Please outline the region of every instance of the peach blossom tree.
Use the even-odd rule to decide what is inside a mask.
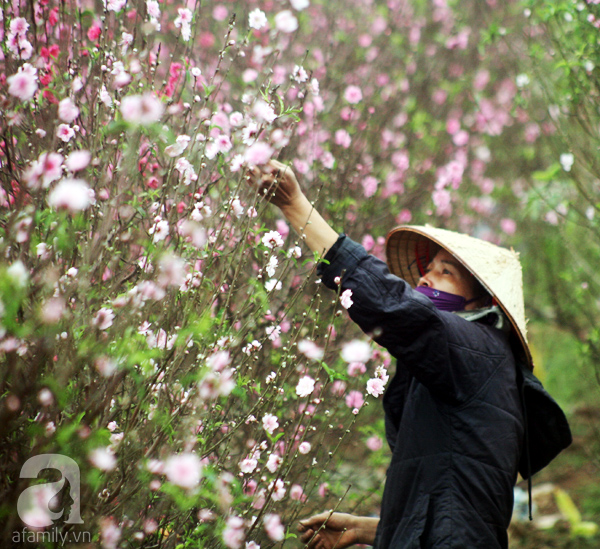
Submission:
[[[352,306],[352,296],[322,290],[315,273],[317,262],[272,206],[247,185],[245,170],[276,157],[293,167],[311,199],[334,226],[382,257],[385,232],[395,223],[428,222],[465,231],[511,245],[535,192],[526,186],[532,172],[545,170],[553,153],[546,140],[557,130],[553,118],[528,109],[529,83],[521,71],[524,53],[513,51],[504,39],[506,26],[518,36],[527,21],[520,4],[499,2],[267,0],[180,3],[136,0],[15,2],[2,5],[0,189],[0,427],[2,539],[13,539],[26,520],[16,512],[18,498],[30,481],[19,476],[23,464],[34,454],[63,454],[75,460],[81,471],[81,490],[64,487],[49,506],[46,488],[50,472],[29,504],[25,531],[36,536],[54,529],[72,537],[85,531],[104,547],[265,547],[294,543],[296,519],[325,507],[376,512],[385,469],[382,421],[378,403],[393,368],[391,357],[348,323],[344,309]],[[355,464],[369,462],[372,472],[356,479]],[[72,525],[66,518],[79,505],[83,524]],[[53,519],[51,509],[64,509],[63,518]]]

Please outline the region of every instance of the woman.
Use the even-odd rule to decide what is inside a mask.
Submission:
[[[327,259],[317,269],[326,287],[351,291],[353,304],[348,310],[350,318],[397,359],[397,369],[383,399],[387,440],[392,452],[379,518],[325,512],[300,522],[301,540],[316,549],[343,548],[359,542],[381,548],[444,547],[467,548],[507,548],[507,529],[513,509],[513,489],[519,470],[525,478],[543,466],[570,442],[570,433],[562,412],[531,374],[532,364],[526,336],[520,263],[516,254],[475,238],[429,227],[397,227],[388,236],[386,250],[390,269],[346,236],[337,234],[307,200],[290,168],[273,160],[267,166],[250,170],[248,178],[279,208],[310,249]],[[548,417],[553,418],[551,432],[560,434],[554,444],[532,455],[526,442],[532,423],[537,434],[544,432]],[[537,409],[527,417],[531,390],[536,396]]]

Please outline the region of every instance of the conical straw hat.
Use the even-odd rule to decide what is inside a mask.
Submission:
[[[495,299],[508,318],[524,350],[529,367],[533,369],[532,357],[528,346],[523,294],[522,270],[517,253],[476,238],[447,230],[424,226],[399,226],[389,232],[386,242],[386,250],[387,262],[391,272],[402,278],[415,288],[421,276],[420,270],[426,267],[440,247],[444,248],[463,264]]]

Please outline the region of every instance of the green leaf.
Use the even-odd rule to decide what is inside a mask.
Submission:
[[[554,493],[556,503],[560,511],[568,520],[572,528],[581,523],[581,515],[572,499],[567,492],[559,488],[557,488]]]
[[[320,364],[328,375],[330,381],[339,380],[347,380],[348,376],[344,374],[340,373],[337,372],[328,366],[325,362],[321,361]]]
[[[533,174],[533,178],[540,182],[550,181],[554,180],[560,172],[561,168],[560,164],[556,163],[547,169],[543,171],[535,171]]]
[[[579,537],[592,538],[597,534],[599,528],[597,523],[587,521],[585,522],[581,522],[572,528],[572,534]]]
[[[204,92],[204,93],[207,100],[216,88],[216,86],[215,85],[211,85],[203,84]]]
[[[113,120],[106,126],[102,129],[102,133],[107,136],[114,135],[118,135],[125,131],[130,127],[129,123],[123,120]]]

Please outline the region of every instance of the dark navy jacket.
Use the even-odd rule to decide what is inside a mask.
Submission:
[[[384,395],[387,440],[393,454],[387,474],[375,547],[380,548],[507,548],[507,530],[513,509],[513,493],[524,436],[524,421],[517,380],[517,371],[507,335],[502,331],[480,322],[469,322],[458,315],[437,310],[428,298],[415,291],[403,280],[389,273],[384,262],[367,254],[362,246],[342,235],[324,259],[330,262],[319,265],[319,273],[326,286],[337,290],[334,277],[341,276],[342,290],[351,289],[353,304],[348,311],[353,321],[397,359],[397,370]]]

